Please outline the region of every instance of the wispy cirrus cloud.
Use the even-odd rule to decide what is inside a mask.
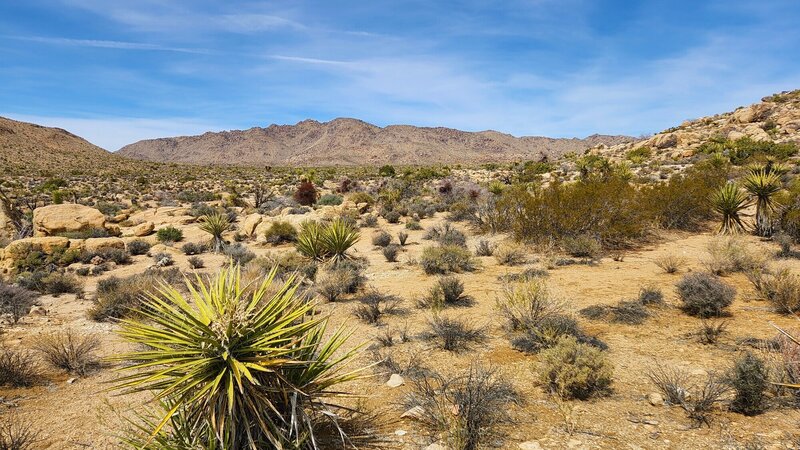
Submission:
[[[87,39],[79,39],[60,37],[32,36],[4,36],[7,38],[24,41],[55,45],[67,46],[99,48],[129,50],[156,51],[174,52],[196,54],[206,54],[211,53],[210,50],[204,49],[166,46],[148,43],[107,40]]]

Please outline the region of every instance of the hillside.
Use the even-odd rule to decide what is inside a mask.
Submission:
[[[650,149],[652,158],[660,161],[679,160],[693,157],[705,142],[712,140],[719,142],[726,141],[735,141],[742,138],[749,138],[755,141],[782,143],[800,143],[800,90],[793,90],[772,95],[762,98],[761,102],[747,106],[740,107],[733,111],[687,121],[675,127],[663,131],[645,139],[610,146],[601,144],[593,148],[591,152],[619,159],[625,159],[627,154],[632,150],[646,147]]]
[[[257,127],[240,131],[211,132],[196,136],[179,137],[145,140],[123,147],[117,154],[126,157],[151,161],[223,165],[377,165],[386,163],[403,164],[478,163],[538,159],[544,156],[555,159],[568,152],[579,152],[599,144],[614,145],[630,141],[630,137],[594,135],[583,139],[560,139],[541,137],[517,137],[493,131],[466,132],[448,128],[427,128],[403,125],[380,127],[359,120],[339,118],[325,123],[307,119],[295,125],[271,125],[265,128]]]
[[[94,170],[108,168],[127,161],[63,129],[47,127],[0,117],[0,165],[4,172],[17,172],[39,170],[59,172],[77,170]]]

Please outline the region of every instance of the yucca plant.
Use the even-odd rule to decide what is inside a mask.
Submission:
[[[350,225],[341,219],[336,219],[326,226],[321,236],[321,240],[328,257],[337,262],[348,257],[347,252],[359,239],[359,233]]]
[[[323,260],[327,255],[326,250],[322,242],[321,237],[323,233],[323,229],[322,225],[314,221],[308,221],[303,223],[295,245],[297,251],[304,256],[316,260]]]
[[[344,366],[358,350],[339,351],[347,338],[340,328],[325,341],[326,319],[312,315],[313,306],[295,295],[297,286],[292,276],[281,286],[274,286],[275,268],[256,286],[242,285],[239,266],[231,266],[213,279],[186,283],[190,298],[186,300],[178,290],[165,284],[145,301],[139,318],[122,320],[120,335],[138,349],[113,359],[127,364],[121,369],[125,374],[118,380],[117,387],[124,392],[152,391],[156,400],[166,406],[158,419],[144,423],[150,434],[138,442],[138,448],[318,449],[315,428],[323,421],[328,430],[343,409],[335,400],[346,396],[339,388],[339,384],[359,377],[362,369],[346,372]],[[185,441],[188,436],[194,444],[158,445],[164,443]],[[348,442],[342,431],[341,442]]]
[[[744,231],[745,228],[739,215],[741,211],[750,205],[750,201],[746,193],[742,192],[736,183],[729,182],[718,189],[712,196],[712,205],[713,209],[722,215],[722,221],[718,230],[719,234],[737,234]]]
[[[227,215],[218,213],[215,213],[204,216],[199,227],[199,229],[208,233],[212,236],[212,246],[216,254],[222,251],[224,244],[223,233],[229,230],[230,226],[230,221]]]
[[[744,178],[744,187],[752,196],[756,198],[756,221],[755,232],[758,236],[769,237],[773,234],[773,214],[775,210],[775,202],[773,198],[782,188],[781,180],[779,172],[765,167],[754,169],[749,171]]]

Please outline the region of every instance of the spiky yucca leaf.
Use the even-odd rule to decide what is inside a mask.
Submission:
[[[230,227],[230,221],[227,215],[218,213],[214,213],[209,215],[203,216],[199,229],[212,235],[212,243],[215,253],[219,253],[221,251],[224,244],[223,235]]]
[[[770,237],[773,233],[772,217],[775,207],[775,202],[773,198],[782,188],[781,179],[779,173],[764,166],[763,168],[751,169],[744,178],[744,187],[750,194],[756,198],[756,226],[755,230],[757,235],[765,237]]]
[[[313,221],[309,221],[303,223],[295,245],[297,251],[304,256],[317,260],[322,260],[326,256],[326,250],[321,241],[321,237],[323,233],[323,227],[317,222]]]
[[[712,196],[712,205],[713,209],[722,215],[722,221],[718,230],[719,234],[737,234],[744,231],[745,228],[739,215],[741,211],[750,205],[750,202],[747,194],[741,191],[736,183],[729,182],[718,189]]]
[[[295,294],[296,287],[293,277],[276,289],[272,289],[275,269],[256,287],[242,286],[239,267],[230,267],[208,283],[198,277],[195,283],[186,282],[192,299],[187,300],[174,288],[164,285],[146,301],[140,318],[123,321],[119,334],[140,349],[113,359],[131,363],[122,369],[127,375],[120,378],[117,386],[125,392],[149,391],[170,407],[151,432],[150,441],[164,435],[164,431],[178,412],[184,415],[180,424],[189,424],[199,440],[206,443],[209,433],[217,439],[220,448],[283,448],[314,449],[314,423],[322,415],[335,418],[337,406],[329,401],[343,394],[332,388],[358,376],[359,371],[344,373],[341,369],[353,356],[356,349],[334,356],[348,337],[340,330],[325,342],[326,319],[311,316],[313,305],[301,301]]]
[[[322,244],[326,250],[327,256],[336,261],[347,258],[347,251],[359,240],[359,233],[350,225],[341,219],[336,219],[325,227],[321,237]]]

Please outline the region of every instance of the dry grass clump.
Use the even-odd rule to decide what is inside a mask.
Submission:
[[[96,351],[100,348],[100,341],[95,335],[81,334],[71,329],[42,335],[41,334],[35,348],[44,356],[45,360],[53,366],[72,374],[84,376],[99,368],[100,364]]]
[[[449,222],[446,222],[442,224],[431,228],[430,227],[423,239],[436,241],[438,243],[442,246],[451,246],[466,247],[466,236],[463,232],[456,228]]]
[[[359,296],[358,299],[359,304],[354,311],[354,315],[366,323],[374,325],[380,323],[383,316],[387,315],[398,314],[400,311],[400,298],[396,296],[382,293],[372,288],[371,290]]]
[[[448,306],[467,306],[471,305],[473,301],[472,297],[464,294],[464,284],[457,276],[441,276],[437,281],[435,285],[431,287],[428,293],[423,297],[417,301],[417,305],[422,308],[430,308],[438,310]]]
[[[688,314],[704,318],[715,316],[721,316],[732,303],[736,294],[736,289],[716,276],[708,273],[691,273],[684,276],[677,286],[677,290],[679,297],[683,303],[683,309]]]
[[[400,252],[400,246],[395,244],[391,244],[386,246],[382,248],[382,253],[387,262],[397,262],[397,257]]]
[[[419,263],[427,275],[436,274],[445,274],[453,272],[458,273],[468,271],[474,271],[477,267],[477,265],[468,249],[455,245],[444,245],[442,246],[428,247],[424,249],[419,261]]]
[[[427,330],[420,335],[424,340],[433,342],[437,347],[447,351],[451,351],[456,352],[469,349],[471,344],[483,342],[487,336],[486,331],[484,327],[477,327],[465,320],[447,317],[436,314],[429,320]]]
[[[677,368],[658,365],[648,371],[648,377],[654,385],[662,394],[668,404],[680,406],[685,411],[693,426],[710,425],[713,413],[717,405],[723,400],[723,396],[729,391],[728,385],[721,379],[713,374],[709,374],[702,386],[690,388],[689,384],[690,378],[686,372]]]
[[[665,273],[672,274],[676,273],[686,266],[687,262],[686,258],[682,256],[673,253],[669,253],[656,258],[655,263],[658,267],[662,269]]]
[[[513,423],[508,411],[510,404],[517,402],[519,397],[512,385],[502,377],[493,369],[473,365],[466,372],[455,375],[444,375],[437,373],[426,375],[415,380],[412,391],[406,396],[405,407],[409,410],[419,410],[420,414],[415,414],[415,418],[421,422],[426,431],[432,438],[439,439],[451,450],[476,450],[491,442],[495,442],[502,437],[498,430],[499,425]]]
[[[759,270],[748,273],[748,278],[754,286],[758,294],[764,299],[770,302],[778,312],[785,314],[793,314],[800,309],[800,277],[790,268],[785,267],[777,270],[768,270],[770,269]]]
[[[582,343],[572,336],[562,336],[554,346],[541,352],[539,356],[540,366],[538,372],[541,381],[550,391],[563,399],[587,399],[591,397],[604,395],[609,393],[613,378],[613,367],[602,350],[587,344]]]
[[[522,246],[513,244],[506,244],[495,249],[493,255],[500,265],[513,266],[520,265],[526,263],[527,259],[525,250]]]
[[[713,239],[707,246],[708,255],[703,264],[708,271],[712,273],[720,276],[732,273],[741,272],[747,273],[764,267],[766,263],[766,258],[762,255],[757,254],[754,250],[748,247],[744,241],[734,236],[727,236]]]
[[[716,321],[703,319],[699,330],[697,333],[700,343],[707,345],[711,345],[715,344],[727,329],[729,322],[725,320]]]
[[[34,385],[40,379],[40,370],[39,365],[33,353],[25,350],[17,350],[4,346],[0,346],[0,385],[4,386],[21,387],[26,387]]]
[[[620,323],[632,325],[642,324],[651,315],[646,306],[637,300],[629,301],[622,300],[615,305],[596,305],[590,306],[579,311],[581,316],[594,320],[604,320],[616,323]]]
[[[40,431],[36,430],[28,423],[24,422],[14,415],[11,415],[0,422],[0,450],[32,450],[36,444],[41,440],[41,435]]]
[[[475,256],[492,256],[497,247],[489,241],[485,239],[478,240],[475,250]]]
[[[578,258],[587,258],[593,260],[599,259],[602,254],[602,245],[596,238],[586,235],[580,235],[582,236],[568,237],[564,238],[561,244],[565,252],[571,256]]]
[[[0,314],[8,314],[15,325],[21,318],[30,313],[31,308],[36,303],[37,293],[17,286],[5,284],[0,280]]]

